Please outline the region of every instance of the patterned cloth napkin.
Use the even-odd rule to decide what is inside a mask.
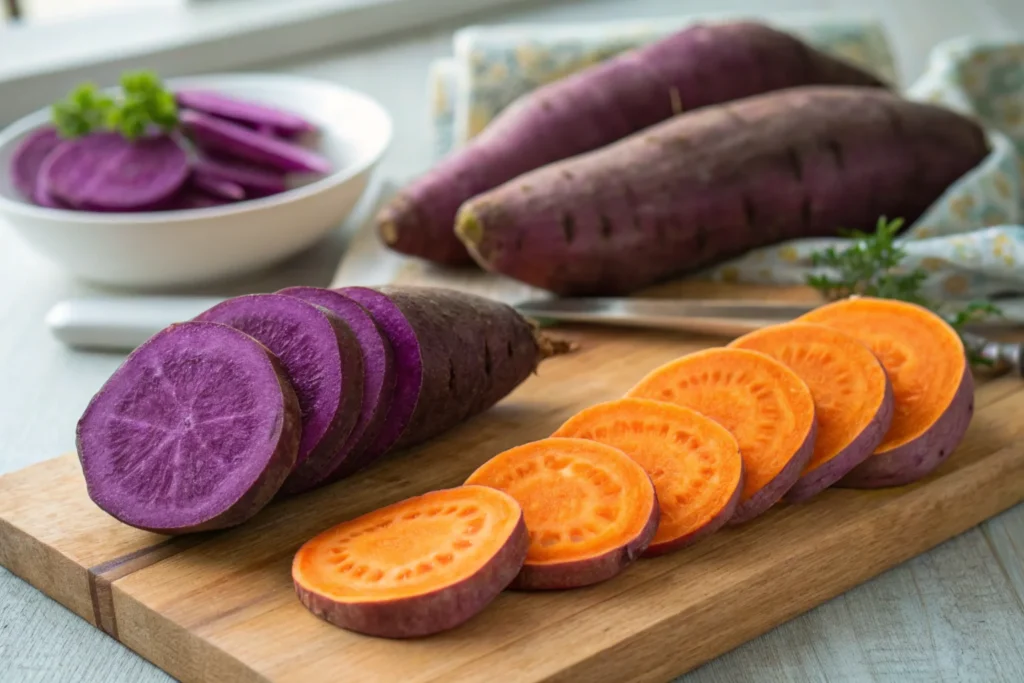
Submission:
[[[929,272],[926,287],[932,297],[960,299],[1024,291],[1024,243],[1024,44],[986,43],[966,37],[935,46],[925,74],[903,92],[908,98],[937,103],[976,117],[987,129],[993,152],[980,165],[953,185],[903,234],[908,266]],[[705,17],[679,18],[591,25],[470,27],[455,34],[453,57],[433,63],[430,72],[431,113],[436,153],[442,157],[478,133],[515,98],[543,84],[634,47],[648,43]],[[828,53],[847,59],[898,87],[895,64],[884,28],[875,21],[776,22],[778,28],[791,32]],[[827,246],[843,244],[843,239],[800,239],[758,249],[693,276],[700,279],[761,284],[800,284],[811,271],[810,254]]]

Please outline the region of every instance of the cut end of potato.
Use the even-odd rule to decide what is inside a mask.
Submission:
[[[482,240],[484,231],[483,226],[477,215],[469,206],[461,208],[456,219],[455,231],[460,240],[468,247],[475,249]]]
[[[378,220],[378,231],[381,238],[386,244],[391,245],[395,244],[398,240],[398,229],[396,223],[392,220],[383,217]]]

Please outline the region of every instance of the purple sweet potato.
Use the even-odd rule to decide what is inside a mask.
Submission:
[[[125,524],[161,533],[174,534],[223,528],[239,524],[253,516],[275,496],[296,461],[300,437],[300,410],[298,400],[278,360],[264,346],[238,330],[212,323],[190,322],[169,326],[136,349],[91,400],[77,426],[77,447],[89,495],[98,506]]]
[[[533,325],[508,306],[482,297],[443,288],[390,286],[378,289],[351,287],[338,290],[365,307],[388,339],[395,354],[396,384],[384,426],[366,455],[366,462],[372,462],[391,449],[413,446],[447,430],[493,405],[529,377],[543,358],[564,350],[537,333]]]
[[[363,361],[363,393],[358,418],[346,442],[335,451],[333,459],[325,459],[320,470],[301,477],[297,476],[285,489],[296,492],[334,481],[358,469],[364,462],[364,456],[383,427],[395,385],[395,370],[394,355],[390,345],[368,312],[359,304],[337,291],[312,287],[291,287],[277,293],[298,298],[326,309],[344,321],[352,331],[360,348]]]
[[[302,413],[302,437],[293,471],[285,485],[286,489],[322,472],[326,464],[334,461],[337,451],[345,444],[359,417],[363,391],[363,366],[361,350],[353,332],[345,322],[327,310],[293,297],[276,294],[256,294],[233,298],[216,305],[198,316],[198,320],[221,323],[243,331],[263,344],[280,359],[286,373],[297,394]]]
[[[318,153],[287,141],[267,136],[244,126],[198,112],[185,110],[179,115],[181,125],[199,147],[239,159],[267,165],[284,171],[305,172],[324,174],[331,172],[330,162]]]
[[[735,257],[751,249],[799,237],[829,236],[841,229],[873,230],[879,216],[902,217],[910,225],[955,181],[979,163],[989,151],[983,130],[973,121],[945,108],[905,100],[877,87],[805,87],[769,93],[684,114],[594,152],[538,169],[466,202],[459,214],[457,232],[482,267],[563,295],[622,294]]]
[[[191,182],[195,188],[212,196],[218,198],[233,202],[245,199],[246,195],[245,189],[240,185],[232,181],[220,178],[213,177],[206,175],[193,173]]]
[[[314,124],[293,113],[258,103],[236,99],[220,93],[210,91],[189,89],[179,91],[174,95],[180,107],[227,119],[255,128],[263,135],[277,134],[292,136],[316,131]]]
[[[54,198],[75,208],[100,211],[124,211],[143,210],[158,206],[170,200],[186,182],[189,173],[187,153],[171,136],[161,135],[130,141],[116,133],[95,133],[62,144],[47,157],[40,171],[45,177]]]
[[[677,113],[784,88],[820,84],[883,86],[875,77],[814,49],[790,35],[757,23],[736,22],[693,26],[640,49],[623,54],[528,93],[502,112],[482,133],[401,192],[378,216],[378,230],[384,242],[397,251],[445,264],[472,263],[465,249],[451,232],[459,205],[528,171],[603,147],[673,116]],[[544,185],[533,184],[542,194]]]
[[[875,488],[908,484],[927,476],[946,460],[962,441],[973,415],[974,382],[960,336],[942,318],[922,307],[901,301],[864,297],[839,301],[819,308],[801,317],[802,321],[832,327],[860,340],[879,358],[892,383],[894,410],[890,427],[873,453],[839,481],[838,486],[854,488]]]
[[[10,173],[15,189],[27,199],[35,200],[37,183],[39,172],[47,156],[63,142],[55,129],[48,127],[43,127],[28,134],[13,153],[10,164]]]
[[[836,483],[869,457],[882,442],[892,422],[894,402],[891,382],[877,357],[860,341],[834,328],[803,322],[793,322],[763,328],[734,340],[729,346],[763,353],[786,365],[804,381],[812,394],[818,428],[814,451],[800,478],[786,493],[785,499],[791,503],[805,501]]]
[[[372,636],[395,638],[423,637],[453,628],[477,615],[505,589],[521,569],[530,542],[521,507],[511,496],[485,486],[462,486],[407,499],[330,528],[304,544],[296,554],[292,566],[293,583],[300,602],[315,615],[336,626]]]
[[[284,175],[256,165],[224,159],[215,159],[208,156],[204,156],[196,161],[193,168],[194,176],[230,182],[240,185],[252,196],[265,196],[284,192],[288,187]]]
[[[614,577],[643,554],[655,536],[660,521],[660,508],[655,486],[642,467],[621,450],[599,442],[585,439],[553,437],[521,445],[496,455],[478,468],[465,484],[489,486],[507,493],[520,503],[530,535],[530,545],[522,569],[510,587],[526,590],[567,589],[591,585]]]

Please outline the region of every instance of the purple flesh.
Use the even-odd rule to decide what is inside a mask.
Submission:
[[[359,415],[362,396],[362,357],[353,333],[343,321],[325,310],[296,298],[274,294],[256,294],[233,298],[219,304],[198,316],[197,320],[220,322],[245,332],[263,344],[279,358],[297,394],[302,413],[302,437],[294,470],[286,485],[320,470],[325,462],[329,462],[348,437]]]
[[[201,90],[183,90],[176,93],[177,102],[182,107],[251,126],[264,135],[273,134],[295,135],[317,130],[312,123],[295,114],[261,104],[235,99],[220,93]]]
[[[199,174],[193,174],[191,181],[196,188],[212,196],[224,199],[230,201],[240,201],[245,199],[246,195],[245,189],[240,185],[229,180],[221,179]]]
[[[371,315],[393,350],[395,365],[395,386],[384,423],[375,440],[369,445],[361,458],[363,464],[371,463],[389,451],[403,434],[411,419],[417,404],[423,377],[423,365],[415,331],[397,306],[385,295],[372,289],[360,287],[348,287],[337,291],[363,306]]]
[[[178,210],[215,207],[225,205],[231,202],[221,197],[215,197],[196,188],[190,187],[186,187],[177,195],[173,199],[166,208],[170,210]]]
[[[839,481],[869,457],[883,440],[892,422],[894,411],[893,390],[887,374],[885,394],[877,412],[864,430],[859,434],[841,451],[828,461],[821,464],[809,472],[804,473],[784,497],[787,503],[799,503],[807,500]]]
[[[47,158],[41,173],[45,173],[53,197],[76,208],[104,211],[130,211],[159,205],[170,199],[186,182],[189,170],[186,152],[173,138],[163,135],[142,139],[132,142],[115,133],[97,133],[71,141],[63,145]]]
[[[359,417],[347,440],[336,452],[333,459],[325,462],[321,470],[304,479],[297,478],[288,488],[288,492],[298,492],[331,482],[359,469],[365,462],[364,456],[369,446],[373,444],[384,425],[396,380],[394,357],[390,344],[367,311],[359,304],[339,292],[315,287],[294,287],[282,290],[278,294],[292,296],[322,307],[345,321],[353,332],[362,353],[363,363],[363,392]]]
[[[766,485],[746,501],[739,504],[733,516],[728,522],[729,526],[742,524],[752,520],[769,509],[776,503],[795,485],[813,454],[817,432],[817,421],[812,419],[812,425],[803,443],[783,469]]]
[[[916,481],[928,475],[943,463],[960,444],[973,417],[974,401],[974,382],[970,367],[966,365],[958,390],[943,415],[919,437],[903,445],[882,453],[870,456],[838,482],[837,486],[848,488],[879,488],[905,485]]]
[[[42,207],[64,209],[62,208],[69,208],[55,197],[50,189],[50,184],[46,175],[42,173],[39,173],[32,197],[34,203]]]
[[[92,399],[77,425],[77,448],[90,498],[102,509],[128,525],[161,533],[182,533],[223,528],[242,523],[257,513],[276,493],[295,463],[300,436],[298,401],[277,359],[251,337],[225,326],[208,323],[190,322],[169,326],[135,350]]]
[[[235,162],[224,159],[215,159],[208,157],[203,157],[196,162],[193,168],[193,176],[228,181],[240,185],[251,195],[265,196],[284,192],[287,188],[286,179],[283,174],[243,162]]]
[[[589,586],[613,578],[645,553],[656,532],[660,518],[660,507],[655,493],[648,523],[641,529],[639,534],[622,546],[613,549],[599,556],[580,560],[541,564],[524,564],[520,572],[509,587],[518,590],[560,590]]]
[[[295,144],[282,140],[268,137],[236,123],[193,111],[183,111],[180,115],[180,123],[199,147],[237,158],[272,166],[283,171],[308,172],[326,174],[331,171],[330,163],[323,156]]]
[[[46,158],[62,141],[55,129],[47,127],[35,130],[25,137],[13,154],[10,164],[10,172],[15,189],[24,197],[36,201],[39,172]],[[51,204],[41,204],[47,206]]]

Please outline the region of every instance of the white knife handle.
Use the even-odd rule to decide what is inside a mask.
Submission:
[[[195,297],[126,297],[122,298],[98,298],[63,301],[55,305],[46,316],[46,324],[57,339],[71,347],[116,351],[130,351],[171,323],[189,320],[222,300],[214,298]]]

